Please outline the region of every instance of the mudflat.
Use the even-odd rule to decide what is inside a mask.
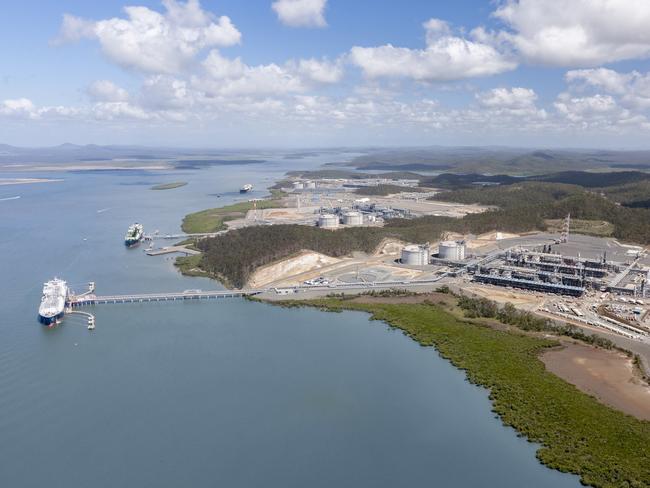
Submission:
[[[650,387],[642,378],[634,366],[632,359],[620,352],[601,349],[575,343],[563,342],[563,348],[553,349],[543,354],[541,358],[547,369],[583,391],[595,397],[604,404],[644,420],[650,420]]]

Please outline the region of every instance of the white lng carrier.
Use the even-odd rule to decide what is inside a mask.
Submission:
[[[55,278],[45,283],[44,282],[43,293],[39,309],[39,320],[46,325],[51,325],[56,323],[59,319],[63,317],[65,310],[65,305],[68,295],[68,289],[66,281]]]

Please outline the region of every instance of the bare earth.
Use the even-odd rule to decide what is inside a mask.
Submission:
[[[618,351],[609,351],[595,348],[580,344],[566,343],[564,348],[547,351],[541,358],[547,369],[588,394],[592,395],[605,404],[643,420],[650,420],[650,388],[639,376],[635,369],[631,359]]]

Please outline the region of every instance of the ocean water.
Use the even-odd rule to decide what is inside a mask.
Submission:
[[[42,282],[58,275],[79,291],[92,279],[100,294],[220,288],[207,279],[180,277],[169,257],[147,257],[140,249],[125,249],[121,241],[128,224],[141,221],[148,231],[178,232],[180,220],[188,212],[239,200],[238,187],[250,181],[262,197],[264,188],[289,169],[315,167],[332,157],[315,156],[298,160],[274,159],[264,164],[170,172],[123,171],[29,174],[34,177],[63,177],[64,182],[0,187],[0,479],[0,487],[291,487],[578,487],[578,478],[546,469],[535,460],[535,448],[493,417],[486,391],[466,383],[465,375],[440,358],[432,348],[422,348],[398,332],[359,313],[332,314],[313,310],[290,310],[236,299],[205,302],[110,305],[94,307],[98,328],[87,332],[83,319],[67,316],[61,326],[49,330],[36,322]],[[169,191],[149,191],[151,184],[187,180],[190,185]]]

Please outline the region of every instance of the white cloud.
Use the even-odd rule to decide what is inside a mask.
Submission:
[[[294,61],[289,61],[282,65],[273,63],[264,65],[249,66],[239,58],[232,59],[225,57],[216,50],[212,50],[203,62],[204,73],[193,76],[192,81],[195,88],[203,90],[211,96],[254,96],[263,97],[271,95],[278,96],[294,93],[302,93],[313,85],[332,84],[341,80],[344,74],[341,61],[331,62],[327,60],[305,59]]]
[[[67,41],[77,41],[82,38],[90,38],[98,40],[105,55],[114,62],[124,67],[152,73],[177,73],[193,61],[199,52],[204,48],[230,46],[240,42],[241,34],[227,16],[217,17],[202,9],[198,0],[189,0],[185,3],[174,0],[164,0],[165,14],[141,6],[125,7],[127,18],[114,18],[97,21],[91,21],[65,14],[58,41],[62,42]]]
[[[534,108],[537,96],[533,89],[515,87],[513,88],[496,88],[486,92],[477,94],[476,97],[480,104],[485,107],[496,108],[523,109]]]
[[[447,24],[437,19],[431,19],[424,23],[427,45],[425,49],[415,49],[396,47],[390,44],[377,47],[353,47],[350,52],[350,61],[362,69],[367,76],[373,78],[383,77],[406,78],[422,81],[445,81],[492,75],[511,70],[516,67],[516,63],[506,57],[489,44],[451,35]]]
[[[114,83],[108,80],[97,80],[88,87],[88,93],[92,99],[96,101],[115,102],[119,102],[128,100],[129,96],[128,92]]]
[[[570,85],[572,91],[586,92],[591,89],[600,90],[617,97],[620,104],[631,109],[650,109],[650,73],[643,74],[636,71],[625,73],[620,73],[613,70],[602,68],[598,69],[573,70],[566,73],[565,78]]]
[[[278,0],[272,3],[272,8],[277,14],[280,21],[284,24],[293,27],[325,27],[327,24],[324,16],[327,0]]]
[[[628,59],[647,58],[650,54],[650,2],[646,0],[505,0],[493,15],[506,23],[512,30],[498,34],[498,39],[509,42],[529,62],[560,66],[595,66],[605,63]]]
[[[94,117],[100,120],[112,121],[117,119],[121,120],[126,119],[130,119],[142,121],[150,120],[153,116],[140,107],[132,105],[127,102],[99,102],[93,106],[92,111]]]
[[[328,84],[338,83],[344,77],[344,72],[342,64],[340,61],[334,62],[330,62],[326,60],[319,60],[313,58],[309,59],[303,59],[299,61],[294,69],[307,79],[317,83]]]
[[[32,101],[26,98],[20,98],[18,99],[8,99],[0,102],[0,115],[19,118],[37,118],[37,111]]]

